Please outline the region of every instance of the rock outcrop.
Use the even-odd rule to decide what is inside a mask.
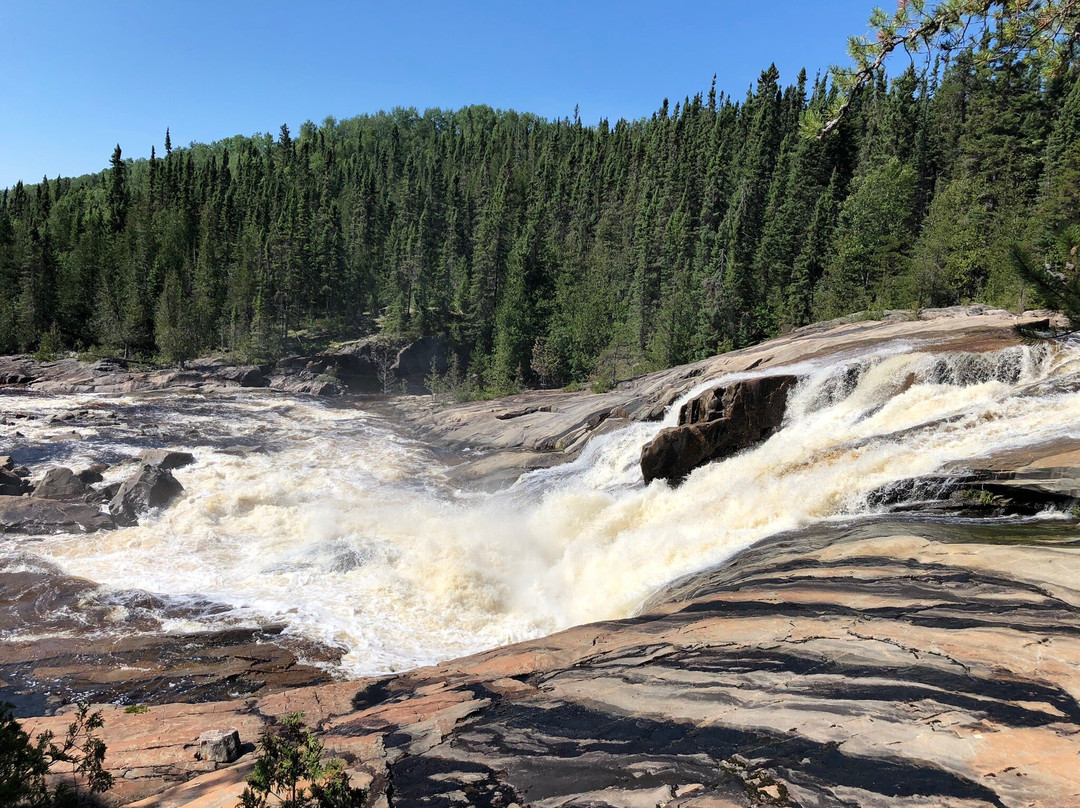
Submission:
[[[152,508],[164,507],[183,491],[183,487],[167,469],[143,463],[120,487],[109,503],[110,512],[119,524],[128,525],[136,524],[140,514]]]
[[[286,364],[271,372],[270,366],[233,365],[210,358],[194,360],[184,370],[168,369],[136,370],[120,359],[105,359],[89,364],[70,358],[40,363],[27,355],[0,357],[0,386],[16,386],[54,394],[100,393],[111,394],[126,394],[176,389],[218,392],[242,388],[269,388],[294,393],[310,393],[316,395],[337,395],[344,392],[345,386],[321,374],[328,368],[325,362],[317,373],[307,368],[311,361],[306,359],[297,367]],[[105,419],[109,414],[84,411],[59,414],[57,420],[67,420],[92,418]]]
[[[268,388],[274,391],[295,394],[308,394],[326,397],[341,395],[346,391],[345,387],[335,379],[308,371],[301,371],[293,374],[276,374],[268,377]]]
[[[682,407],[677,426],[662,430],[654,439],[642,448],[640,465],[646,484],[660,478],[677,483],[698,466],[724,458],[757,444],[777,431],[782,424],[788,391],[797,383],[797,377],[785,375],[754,378],[709,390]]]
[[[0,533],[13,533],[33,535],[65,533],[87,533],[113,528],[117,525],[112,518],[95,507],[80,503],[59,501],[37,497],[7,496],[0,495]]]
[[[1080,661],[1080,551],[1068,540],[1074,526],[988,526],[977,532],[932,522],[872,520],[776,535],[724,564],[674,583],[652,600],[639,617],[572,628],[559,634],[392,677],[338,683],[212,705],[155,707],[141,716],[105,706],[106,763],[119,780],[114,797],[147,805],[234,804],[253,756],[244,754],[231,770],[199,770],[194,755],[200,733],[223,726],[238,727],[242,740],[253,739],[277,718],[301,710],[331,754],[343,758],[354,780],[397,806],[436,804],[586,806],[882,806],[886,808],[1080,805],[1080,704],[1075,675]],[[27,721],[31,729],[64,728],[62,716]]]

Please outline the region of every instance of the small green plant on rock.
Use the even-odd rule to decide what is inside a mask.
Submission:
[[[237,808],[263,808],[267,806],[280,806],[284,808],[358,808],[364,804],[366,796],[364,790],[350,786],[348,775],[344,772],[342,761],[335,759],[323,760],[324,747],[305,724],[302,713],[295,713],[282,719],[276,733],[268,730],[259,739],[259,755]]]
[[[961,489],[958,493],[959,498],[966,502],[976,505],[986,507],[994,506],[1000,503],[1001,498],[984,489]]]

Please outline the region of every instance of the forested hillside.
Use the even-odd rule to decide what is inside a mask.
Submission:
[[[1009,306],[1037,303],[1015,273],[1009,247],[1016,242],[1038,260],[1069,261],[1070,244],[1055,235],[1079,219],[1077,183],[1080,166],[1080,69],[1052,81],[1023,61],[981,61],[964,52],[928,79],[909,71],[859,94],[837,132],[819,140],[799,131],[805,109],[824,109],[831,91],[825,79],[785,85],[771,66],[741,100],[710,92],[663,106],[647,120],[590,125],[479,106],[453,111],[403,109],[267,135],[173,148],[131,161],[117,147],[110,168],[99,174],[7,189],[0,210],[0,352],[62,347],[179,359],[220,348],[250,357],[273,357],[302,329],[346,337],[377,330],[400,337],[445,333],[481,389],[501,393],[523,384],[562,385],[598,373],[627,375],[745,345],[814,320],[860,310],[980,301]]]

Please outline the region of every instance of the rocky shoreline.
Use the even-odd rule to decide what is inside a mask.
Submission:
[[[1080,498],[1080,436],[981,458],[934,476],[906,480],[877,494],[884,516],[822,525],[769,537],[717,567],[671,583],[647,602],[636,617],[576,627],[558,634],[390,677],[335,683],[302,662],[327,651],[283,647],[273,630],[220,632],[204,639],[136,641],[116,650],[45,641],[0,664],[0,677],[9,689],[28,670],[67,669],[72,693],[85,686],[110,701],[110,670],[147,669],[135,685],[148,695],[145,713],[104,705],[107,765],[118,781],[108,798],[113,804],[233,806],[253,763],[252,745],[261,730],[289,712],[302,711],[332,754],[343,757],[354,782],[369,788],[371,805],[714,806],[1070,806],[1080,804],[1080,586],[1080,544],[1071,510]],[[506,399],[442,407],[415,396],[386,403],[418,435],[463,459],[450,471],[455,483],[491,488],[506,486],[525,469],[572,460],[589,438],[634,421],[653,420],[702,379],[835,355],[896,340],[926,350],[984,352],[1019,344],[1014,325],[1042,321],[1045,315],[969,309],[924,313],[924,320],[852,321],[814,326],[762,345],[622,383],[606,394],[535,391]],[[686,405],[677,441],[707,432],[718,419],[739,420],[733,389]],[[236,727],[245,753],[231,765],[195,758],[199,734]],[[59,611],[34,601],[32,576],[1,587],[0,620],[24,621],[26,610]],[[63,711],[26,721],[33,730],[63,728]],[[71,580],[72,603],[92,584]],[[773,427],[746,430],[752,443]]]

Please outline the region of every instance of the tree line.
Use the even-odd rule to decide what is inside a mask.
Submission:
[[[965,50],[929,70],[878,78],[849,99],[844,118],[827,138],[805,137],[805,120],[826,115],[839,92],[827,78],[800,75],[786,86],[771,65],[741,99],[711,90],[661,107],[647,119],[584,126],[578,115],[557,121],[478,105],[454,111],[402,109],[289,130],[174,149],[166,131],[163,153],[130,161],[117,145],[108,169],[96,174],[15,185],[0,198],[0,352],[76,349],[180,361],[202,352],[222,350],[253,359],[278,357],[304,335],[343,339],[376,331],[399,339],[442,334],[479,390],[499,394],[523,385],[557,385],[669,366],[746,345],[817,320],[859,311],[944,305],[977,301],[1012,307],[1038,302],[1015,270],[1017,246],[1040,264],[1073,266],[1076,246],[1059,235],[1080,222],[1080,66],[1072,63],[1049,78],[1035,59]]]

